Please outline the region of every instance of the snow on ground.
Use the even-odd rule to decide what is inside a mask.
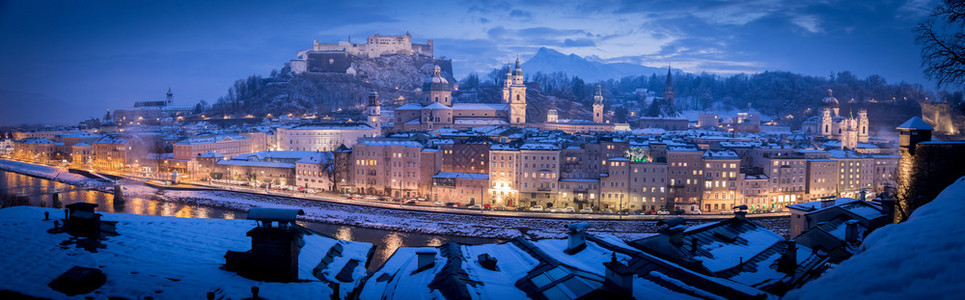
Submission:
[[[70,173],[66,168],[61,168],[20,162],[0,159],[0,170],[3,170],[52,180],[78,186],[99,185],[103,185],[104,183],[96,180],[90,179],[82,175]]]
[[[166,190],[157,195],[156,190],[128,186],[126,192],[139,194],[144,197],[153,197],[160,200],[187,202],[201,205],[221,207],[239,210],[246,210],[252,207],[272,207],[297,208],[305,210],[306,214],[302,219],[330,224],[355,226],[387,230],[433,234],[508,239],[523,236],[535,239],[566,237],[564,226],[577,221],[563,219],[519,218],[472,215],[379,208],[293,198],[225,191],[186,191]],[[590,233],[599,234],[611,234],[627,240],[641,238],[652,235],[656,230],[656,221],[587,220],[591,225]]]
[[[965,247],[965,205],[965,176],[948,187],[931,202],[917,209],[906,222],[882,227],[868,235],[861,246],[862,251],[842,263],[832,271],[794,291],[789,292],[786,299],[941,299],[958,298],[965,289],[961,273],[965,268],[962,252]]]
[[[102,213],[104,221],[119,221],[116,228],[119,236],[110,236],[101,242],[105,247],[92,252],[70,245],[60,245],[72,237],[66,233],[47,233],[53,226],[53,220],[43,221],[43,212],[47,211],[54,217],[64,216],[63,210],[22,206],[0,209],[0,240],[4,241],[3,253],[0,258],[0,290],[10,290],[35,297],[81,299],[88,297],[103,299],[114,297],[129,299],[144,299],[148,297],[163,299],[203,299],[206,293],[220,289],[227,298],[238,299],[250,297],[250,287],[258,286],[263,297],[270,299],[288,299],[329,298],[332,292],[329,284],[314,277],[310,272],[335,242],[344,245],[343,257],[334,259],[323,272],[337,273],[350,258],[361,259],[354,278],[359,279],[364,271],[365,258],[372,244],[340,241],[317,235],[306,235],[299,262],[300,278],[306,281],[295,283],[272,283],[249,280],[232,272],[221,270],[227,250],[244,251],[250,249],[250,240],[245,233],[256,226],[252,220],[197,219],[123,214]],[[107,282],[92,293],[68,297],[47,287],[48,282],[74,266],[78,266],[101,269],[106,275]],[[348,283],[342,286],[344,296],[357,283]]]

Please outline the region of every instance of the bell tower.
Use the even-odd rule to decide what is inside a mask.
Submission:
[[[382,135],[381,120],[381,105],[378,93],[373,89],[369,94],[369,99],[366,112],[367,116],[367,123],[375,129],[376,136]]]
[[[603,124],[603,108],[604,108],[602,92],[602,86],[598,83],[596,93],[593,98],[595,102],[592,104],[593,112],[593,122],[599,124]]]
[[[518,57],[515,63],[515,68],[512,73],[512,82],[510,86],[508,86],[509,92],[509,123],[515,125],[526,124],[526,87],[523,81],[523,74]]]

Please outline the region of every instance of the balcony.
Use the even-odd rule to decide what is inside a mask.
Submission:
[[[545,192],[551,191],[551,187],[540,187],[536,189],[538,190],[536,191]]]

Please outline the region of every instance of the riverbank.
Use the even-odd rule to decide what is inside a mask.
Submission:
[[[78,186],[89,186],[104,185],[105,183],[101,181],[83,176],[84,175],[70,173],[68,169],[28,163],[8,160],[0,159],[0,170],[8,171],[26,175]]]
[[[524,213],[520,216],[512,216],[499,212],[480,212],[428,207],[392,206],[385,203],[361,204],[332,200],[312,199],[257,193],[249,191],[199,190],[168,189],[163,186],[151,186],[135,179],[123,179],[119,182],[125,187],[125,195],[154,199],[160,201],[220,208],[235,211],[246,211],[253,207],[279,207],[304,209],[306,213],[301,220],[313,222],[410,233],[499,239],[503,240],[521,237],[536,239],[565,237],[565,225],[575,222],[586,222],[590,224],[590,234],[609,234],[625,240],[632,240],[656,234],[656,219],[614,219],[610,216],[587,216],[577,215],[575,219],[536,213]],[[62,169],[5,160],[0,160],[0,168],[13,172],[55,180],[70,184],[74,182],[83,184],[91,181],[100,182],[89,178],[77,179],[78,174],[71,174]],[[790,219],[783,217],[752,218],[767,228],[780,234],[786,233]],[[726,216],[693,216],[687,220],[690,226],[719,221]],[[112,187],[105,186],[98,189],[105,192],[112,192]],[[71,178],[68,183],[63,180],[67,178]],[[73,175],[66,178],[63,174]]]

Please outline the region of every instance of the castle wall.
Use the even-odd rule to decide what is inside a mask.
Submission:
[[[965,142],[923,142],[915,145],[914,154],[910,153],[909,148],[902,147],[898,173],[898,202],[895,217],[897,222],[906,219],[913,209],[921,206],[935,198],[943,189],[965,174],[965,156],[960,155],[965,149]]]

